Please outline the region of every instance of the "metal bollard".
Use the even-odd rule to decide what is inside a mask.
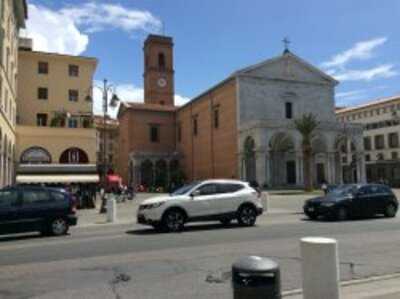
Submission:
[[[263,206],[264,212],[269,212],[270,209],[269,204],[269,193],[265,191],[266,192],[263,192],[262,200],[262,204]]]
[[[272,260],[267,258],[255,256],[249,256],[241,258],[232,265],[232,276],[233,298],[236,299],[281,299],[281,294],[280,270],[278,264]]]
[[[340,299],[339,280],[339,271],[337,247],[337,242],[335,239],[315,237],[301,238],[302,273],[303,281],[303,298],[306,299],[322,298],[327,299]]]
[[[116,208],[117,210],[116,201],[115,199],[108,199],[107,202],[107,221],[110,222],[116,222],[117,220],[117,213]]]

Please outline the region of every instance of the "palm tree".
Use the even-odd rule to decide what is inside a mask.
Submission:
[[[295,128],[298,130],[302,137],[302,147],[304,163],[303,165],[304,183],[305,191],[312,191],[313,185],[311,175],[311,162],[312,148],[311,141],[313,137],[314,132],[319,125],[319,123],[316,119],[316,117],[312,113],[304,114],[301,118],[294,120]]]

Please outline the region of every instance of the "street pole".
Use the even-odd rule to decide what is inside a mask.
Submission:
[[[105,213],[106,211],[106,199],[105,195],[107,191],[108,188],[107,183],[107,160],[106,162],[107,157],[106,144],[107,140],[106,131],[106,121],[108,110],[108,92],[107,81],[105,78],[103,81],[103,98],[102,96],[103,102],[103,154],[102,152],[103,160],[103,165],[102,181],[104,190],[103,195],[100,213]]]

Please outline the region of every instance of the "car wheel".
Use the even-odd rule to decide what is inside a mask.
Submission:
[[[396,206],[392,204],[390,204],[386,206],[384,213],[385,217],[392,218],[396,216],[397,210]]]
[[[318,215],[313,213],[311,214],[306,214],[307,217],[312,220],[316,220],[318,217]]]
[[[346,208],[342,207],[338,209],[336,213],[336,219],[339,221],[344,221],[348,219],[348,213]]]
[[[231,223],[232,220],[230,219],[221,219],[220,221],[222,225],[227,226]]]
[[[256,209],[253,207],[249,205],[247,205],[242,207],[241,207],[239,211],[238,212],[238,221],[240,225],[245,226],[252,226],[255,224],[257,216]]]
[[[52,220],[50,224],[49,231],[52,235],[59,236],[64,235],[68,232],[69,226],[65,219],[61,218],[57,218],[53,220]]]
[[[183,212],[179,210],[175,209],[173,210],[167,211],[163,218],[163,222],[165,229],[166,229],[171,232],[178,232],[183,230],[185,221],[185,216]]]

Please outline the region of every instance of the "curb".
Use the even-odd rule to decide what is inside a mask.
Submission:
[[[131,224],[133,225],[137,223],[134,221],[118,221],[116,222],[108,222],[92,223],[78,224],[75,228],[77,229],[91,227],[98,227],[107,226],[111,226],[116,225],[114,226],[121,225],[126,225]]]
[[[398,278],[400,278],[400,273],[393,273],[395,274],[390,274],[378,276],[372,276],[367,278],[357,279],[345,281],[340,282],[340,287],[347,287],[355,285],[366,284],[371,282],[375,282],[393,279]],[[283,291],[282,293],[282,297],[289,297],[298,295],[302,294],[302,289],[292,289],[294,290]]]

